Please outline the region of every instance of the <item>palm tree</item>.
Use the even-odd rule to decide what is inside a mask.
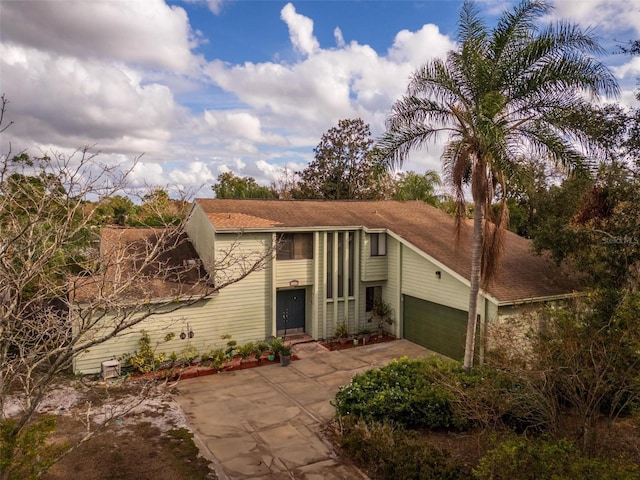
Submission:
[[[561,22],[539,29],[538,21],[552,9],[542,0],[525,0],[511,10],[504,12],[493,29],[488,29],[472,1],[464,1],[459,20],[459,48],[449,52],[445,60],[431,60],[416,71],[410,80],[407,94],[396,102],[387,121],[387,131],[378,142],[391,165],[401,165],[412,150],[446,136],[447,143],[442,156],[445,176],[455,190],[457,210],[456,233],[460,235],[465,209],[465,190],[469,188],[474,204],[469,308],[464,363],[466,370],[473,366],[478,295],[481,283],[485,287],[495,276],[500,256],[501,242],[508,216],[505,193],[510,176],[517,170],[517,159],[529,153],[541,156],[570,169],[588,166],[588,156],[599,146],[589,135],[586,120],[593,108],[590,100],[602,95],[617,95],[619,91],[616,81],[607,68],[592,56],[603,52],[593,35],[573,24]],[[495,214],[490,207],[496,197],[500,204]]]

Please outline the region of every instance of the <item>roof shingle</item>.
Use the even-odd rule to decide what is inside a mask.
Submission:
[[[420,201],[401,202],[393,201],[347,201],[224,199],[197,199],[196,203],[202,208],[218,231],[233,230],[269,229],[275,231],[284,231],[290,228],[348,228],[385,229],[427,254],[466,279],[470,278],[471,254],[471,227],[470,222],[462,229],[459,245],[455,243],[454,219],[446,213]],[[508,303],[572,293],[576,288],[575,284],[544,258],[532,254],[529,241],[511,232],[506,232],[504,252],[497,279],[485,290],[500,302]]]

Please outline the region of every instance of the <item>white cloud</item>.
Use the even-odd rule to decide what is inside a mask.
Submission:
[[[153,186],[161,186],[166,183],[166,179],[164,175],[164,171],[162,166],[158,164],[139,161],[133,168],[128,176],[128,180],[131,186],[135,188],[141,188]]]
[[[263,132],[260,119],[256,116],[246,111],[228,111],[206,110],[204,114],[204,121],[214,135],[220,139],[238,137],[254,142],[259,143],[275,145],[286,145],[286,140],[278,135]]]
[[[416,32],[405,30],[400,31],[396,36],[393,44],[389,51],[389,58],[396,62],[406,62],[417,67],[423,64],[431,58],[443,58],[449,50],[455,49],[456,44],[447,37],[441,34],[437,25],[431,24],[426,24],[421,29]]]
[[[313,21],[309,18],[297,13],[294,6],[289,2],[281,11],[281,19],[287,24],[289,31],[290,39],[295,49],[305,55],[311,55],[319,49],[319,44],[313,33]]]
[[[334,126],[340,118],[361,117],[371,125],[374,133],[380,133],[384,126],[384,119],[393,102],[406,91],[409,76],[421,64],[436,56],[443,56],[456,45],[433,25],[426,25],[417,32],[403,31],[398,35],[387,56],[381,56],[369,46],[352,42],[342,48],[317,50],[314,55],[293,64],[267,62],[230,65],[217,61],[212,62],[204,69],[217,85],[236,96],[262,119],[262,128],[271,128],[276,125],[287,125],[288,137],[314,132],[316,144],[324,130]]]
[[[185,72],[194,67],[199,61],[191,55],[192,37],[186,12],[181,7],[170,7],[160,0],[150,0],[129,2],[97,0],[69,0],[63,1],[32,0],[27,2],[16,1],[2,2],[2,31],[3,41],[32,47],[41,50],[84,59],[93,58],[121,61],[156,68],[166,68],[174,71]]]
[[[640,34],[640,0],[554,0],[555,9],[552,15],[562,18],[577,22],[584,26],[590,26],[611,32],[620,32],[627,29],[631,29]]]
[[[341,29],[337,26],[334,30],[334,37],[338,48],[342,48],[346,45],[345,44],[344,38]]]
[[[197,161],[184,162],[180,168],[176,168],[170,171],[168,175],[172,184],[176,184],[182,189],[186,189],[190,187],[199,187],[207,184],[211,184],[215,183],[216,177],[212,170],[216,164],[209,164],[205,162],[195,160]]]
[[[457,44],[431,23],[414,31],[400,30],[386,52],[355,41],[345,42],[340,26],[334,28],[335,45],[323,49],[314,35],[314,20],[298,13],[290,2],[280,10],[281,30],[288,29],[290,46],[301,55],[290,61],[229,63],[193,55],[194,42],[206,43],[206,33],[194,32],[183,9],[157,0],[126,2],[73,0],[45,1],[34,0],[2,2],[0,61],[2,88],[10,100],[9,117],[16,122],[3,136],[3,142],[11,141],[15,148],[33,146],[57,150],[72,149],[89,144],[104,152],[99,158],[110,164],[127,165],[139,153],[146,152],[130,178],[138,187],[148,183],[186,187],[206,185],[201,194],[207,194],[219,173],[227,171],[252,176],[263,185],[277,180],[284,164],[292,171],[304,169],[323,133],[343,119],[359,117],[371,125],[373,137],[383,132],[385,118],[394,101],[405,93],[409,77],[423,62],[443,56]],[[629,2],[614,0],[557,0],[556,17],[610,28],[617,25],[640,33],[640,0]],[[428,169],[440,170],[441,143],[413,153],[404,168],[422,172]],[[634,84],[640,73],[639,59],[616,55],[615,75]],[[199,15],[221,14],[222,0],[200,0]],[[624,88],[622,102],[630,102],[634,91]],[[489,5],[504,5],[503,0],[487,0]],[[267,52],[266,58],[278,58],[277,52]]]
[[[44,144],[71,145],[77,146],[99,144],[101,149],[108,151],[131,151],[135,152],[160,150],[171,137],[171,131],[181,111],[175,102],[171,91],[164,85],[153,83],[144,84],[138,71],[121,63],[106,63],[53,54],[31,48],[7,44],[0,44],[0,68],[2,72],[3,89],[10,101],[10,114],[19,116],[9,133],[30,143],[35,139]]]
[[[223,0],[207,0],[207,5],[210,11],[216,15],[220,14],[222,10]]]
[[[640,76],[640,57],[633,57],[630,61],[620,66],[612,67],[612,71],[617,77],[622,79],[631,77],[635,78]]]

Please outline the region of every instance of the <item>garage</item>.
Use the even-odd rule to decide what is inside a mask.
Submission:
[[[410,296],[404,294],[403,334],[404,338],[431,350],[449,357],[455,360],[462,360],[464,356],[464,351],[468,312],[434,303]]]

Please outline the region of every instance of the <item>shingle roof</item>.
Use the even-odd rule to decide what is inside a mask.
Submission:
[[[455,242],[454,219],[446,213],[419,201],[402,202],[392,201],[349,201],[197,199],[197,203],[202,208],[218,231],[241,229],[245,230],[270,228],[275,231],[282,231],[289,228],[346,227],[388,230],[433,258],[466,279],[470,278],[471,252],[471,227],[470,222],[462,231],[459,244]],[[577,286],[544,258],[532,254],[529,241],[511,232],[506,232],[504,253],[497,279],[486,289],[491,296],[504,303],[522,301],[535,298],[550,297],[572,293]]]
[[[104,227],[100,233],[101,263],[104,271],[102,275],[94,275],[76,280],[75,300],[82,302],[91,299],[114,296],[119,300],[137,300],[167,298],[182,296],[201,295],[205,290],[206,273],[191,242],[185,233],[178,233],[159,228],[132,228]]]

